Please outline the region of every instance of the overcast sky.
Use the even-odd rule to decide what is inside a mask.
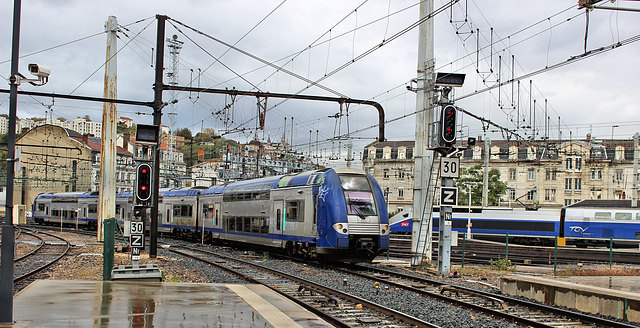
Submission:
[[[374,100],[384,105],[387,121],[386,134],[387,140],[414,140],[416,94],[406,90],[407,83],[417,75],[418,29],[407,31],[358,61],[351,61],[401,32],[419,19],[418,0],[264,1],[45,1],[27,0],[22,3],[20,50],[20,71],[26,75],[28,62],[41,64],[51,68],[50,82],[41,88],[23,84],[23,90],[102,97],[106,38],[104,23],[111,14],[124,27],[118,35],[118,99],[153,101],[154,64],[152,58],[157,26],[156,14],[168,15],[166,37],[176,36],[184,43],[179,56],[178,84],[220,89],[228,88],[276,93],[293,93]],[[595,138],[611,138],[613,125],[614,137],[629,139],[639,128],[640,42],[624,42],[640,35],[640,13],[594,9],[589,15],[587,51],[597,50],[596,55],[550,70],[543,70],[584,54],[586,18],[585,10],[577,10],[577,0],[551,0],[534,2],[485,0],[459,2],[435,18],[436,71],[467,73],[465,85],[455,91],[458,106],[509,129],[532,125],[535,111],[536,138],[545,137],[545,99],[550,139],[558,137],[558,116],[562,136],[584,137],[590,130]],[[267,103],[266,130],[257,132],[258,138],[281,139],[287,117],[287,141],[291,138],[291,117],[294,121],[293,142],[299,151],[315,151],[316,134],[326,157],[346,146],[346,141],[326,142],[336,136],[350,133],[356,155],[378,136],[378,114],[372,107],[352,105],[344,109],[342,119],[328,118],[340,111],[339,104],[269,98]],[[245,143],[255,135],[256,98],[238,97],[225,115],[223,109],[233,101],[227,96],[179,92],[174,95],[179,103],[164,108],[163,124],[178,129],[186,127],[197,133],[202,128],[229,129],[246,128],[241,132],[229,133],[224,136]],[[102,119],[102,103],[56,100],[38,97],[19,96],[18,118],[43,117],[47,114],[68,119],[88,115],[96,122]],[[7,80],[10,70],[13,0],[0,2],[0,76]],[[119,115],[132,118],[137,123],[152,123],[151,108],[118,105]],[[462,135],[483,135],[482,125],[466,116],[462,121]],[[510,84],[486,92],[474,93],[496,84],[499,73],[503,81],[539,72],[521,81],[520,86]],[[606,2],[605,6],[640,8],[640,3],[629,1]],[[8,93],[0,96],[0,113],[8,113]],[[486,132],[493,140],[503,138],[491,128]],[[520,129],[519,135],[531,138],[533,129]],[[256,59],[232,49],[218,41],[232,44]],[[166,51],[165,70],[171,72],[171,58]],[[299,77],[319,83],[322,87],[311,87]],[[598,50],[619,42],[620,46],[610,51]],[[435,9],[447,5],[443,0],[435,0]],[[267,66],[266,61],[296,75]],[[173,94],[165,91],[163,100],[168,101]],[[345,164],[343,158],[332,165]]]

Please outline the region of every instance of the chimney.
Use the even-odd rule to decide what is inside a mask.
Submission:
[[[88,142],[88,140],[89,134],[83,134],[82,137],[82,142],[83,144],[87,144]]]
[[[591,141],[591,135],[589,132],[586,136],[586,141],[589,142]]]

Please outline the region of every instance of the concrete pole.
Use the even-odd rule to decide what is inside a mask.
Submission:
[[[483,186],[483,199],[482,203],[483,207],[489,206],[488,205],[488,182],[489,170],[490,148],[490,143],[491,145],[490,139],[487,138],[484,143],[485,147],[484,154],[485,154],[484,159],[484,163]]]
[[[426,249],[426,259],[429,263],[432,259],[431,255],[432,223],[430,219],[432,210],[432,195],[428,194],[427,184],[430,177],[434,151],[428,150],[435,135],[434,127],[433,88],[434,84],[433,73],[435,63],[434,54],[434,23],[432,18],[419,25],[419,36],[417,82],[416,119],[414,161],[415,174],[413,195],[412,252],[411,265],[416,266],[423,264],[423,248]],[[427,0],[420,3],[420,17],[426,17],[433,12],[434,0]],[[435,182],[432,182],[431,188],[435,188]],[[426,220],[430,221],[425,225]]]
[[[117,154],[116,149],[117,123],[118,117],[115,103],[110,103],[104,102],[103,107],[101,149],[100,175],[99,180],[99,194],[97,239],[100,243],[104,240],[103,231],[103,222],[115,216],[116,178],[116,158]],[[107,32],[106,59],[104,83],[104,98],[113,99],[117,99],[117,37],[116,33],[118,28],[116,17],[110,15],[105,25],[105,31]]]
[[[633,189],[632,194],[633,196],[632,207],[636,207],[637,206],[638,196],[638,169],[639,151],[638,146],[639,148],[639,134],[637,131],[634,136],[634,150],[633,173]]]

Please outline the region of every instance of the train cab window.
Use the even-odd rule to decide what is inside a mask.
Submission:
[[[610,220],[611,218],[611,213],[609,212],[595,212],[595,219],[598,220]]]
[[[632,214],[628,212],[617,212],[619,213],[615,213],[615,220],[631,220],[632,218]]]

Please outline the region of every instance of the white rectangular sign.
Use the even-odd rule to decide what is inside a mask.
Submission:
[[[144,232],[144,227],[143,222],[137,221],[132,221],[130,227],[130,233],[133,234],[143,234]]]
[[[459,157],[451,158],[442,157],[441,159],[440,174],[442,178],[459,178],[460,165],[460,161]]]

